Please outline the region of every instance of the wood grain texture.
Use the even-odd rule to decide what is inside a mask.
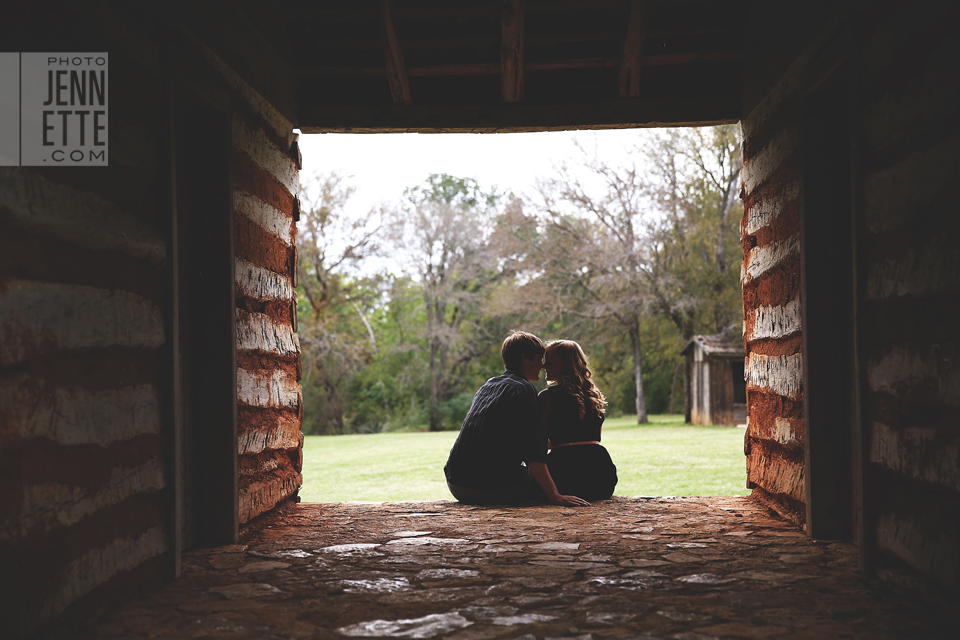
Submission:
[[[508,103],[514,103],[522,100],[524,87],[524,23],[525,5],[524,0],[502,0],[501,11],[501,36],[500,57],[501,91],[503,102]]]
[[[637,97],[641,95],[641,87],[640,83],[642,62],[642,51],[648,23],[647,13],[649,9],[645,0],[632,0],[629,19],[618,72],[618,96],[623,97]]]
[[[4,280],[0,289],[0,365],[11,365],[39,355],[49,356],[59,352],[114,346],[148,349],[157,349],[165,343],[165,334],[161,311],[157,305],[139,295],[119,290],[109,290],[83,286],[18,280]]]
[[[411,95],[406,65],[401,44],[396,31],[392,13],[391,0],[382,0],[382,21],[384,33],[384,48],[385,68],[393,102],[397,104],[412,104],[413,100]]]

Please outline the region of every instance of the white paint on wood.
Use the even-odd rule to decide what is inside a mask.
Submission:
[[[249,371],[239,367],[237,372],[238,400],[242,405],[267,408],[288,408],[297,409],[301,403],[301,388],[294,376],[282,370],[270,371]]]
[[[67,527],[106,507],[118,504],[135,495],[157,491],[165,486],[162,462],[158,457],[136,467],[114,467],[108,482],[94,491],[87,488],[56,482],[31,484],[24,487],[23,506],[18,531],[5,526],[0,532],[0,541],[12,536],[27,537],[31,532],[51,530],[56,527]]]
[[[910,427],[902,429],[895,429],[881,422],[874,422],[870,442],[870,458],[872,462],[902,474],[910,478],[940,485],[956,491],[960,492],[960,468],[957,463],[960,459],[960,438],[956,434],[951,438],[941,430],[934,427]]]
[[[272,508],[282,500],[294,494],[302,486],[303,480],[301,473],[292,473],[280,478],[275,477],[243,487],[239,490],[239,521],[243,523],[260,514]]]
[[[296,196],[299,191],[299,174],[293,160],[275,145],[273,141],[262,130],[251,127],[240,115],[235,115],[232,121],[232,136],[234,146],[243,151],[259,167],[274,177],[281,184],[285,187],[291,196]]]
[[[751,157],[744,159],[743,170],[743,182],[746,194],[750,194],[771,176],[798,146],[799,128],[795,125],[782,130],[772,137],[765,147]]]
[[[747,210],[745,232],[750,235],[754,234],[759,230],[769,225],[778,217],[785,207],[799,197],[799,181],[791,180],[782,190],[771,197],[762,199]]]
[[[786,397],[796,399],[800,397],[802,386],[802,354],[797,354],[785,356],[768,356],[751,352],[746,359],[745,374],[747,385],[764,389],[768,389]]]
[[[116,389],[89,390],[81,388],[47,385],[26,373],[0,379],[0,422],[4,422],[22,439],[45,439],[63,446],[92,445],[104,447],[142,434],[160,434],[160,403],[157,388],[149,385],[137,385]]]
[[[909,295],[919,296],[956,291],[960,286],[960,251],[954,238],[933,237],[922,244],[909,249],[904,255],[873,262],[869,267],[867,283],[867,298],[871,300],[886,299]]]
[[[868,387],[875,392],[881,391],[898,396],[910,392],[919,385],[923,386],[928,394],[930,389],[935,389],[939,399],[946,404],[960,404],[960,364],[955,357],[955,349],[934,345],[922,350],[914,347],[893,347],[870,359],[867,369]]]
[[[744,285],[768,272],[790,257],[798,253],[800,241],[798,233],[787,238],[764,245],[758,246],[750,250],[741,267],[741,281]]]
[[[269,234],[275,236],[288,246],[292,246],[295,228],[293,218],[282,212],[278,209],[254,196],[245,192],[237,190],[234,194],[234,208],[263,229]]]
[[[289,301],[294,299],[295,293],[290,280],[287,276],[276,273],[242,259],[236,258],[235,279],[238,290],[241,295],[258,300],[274,300]]]
[[[289,324],[279,322],[264,314],[247,312],[237,309],[237,335],[238,349],[283,355],[297,355],[301,352],[298,337]]]
[[[775,418],[774,428],[772,432],[773,440],[785,447],[792,450],[796,449],[800,446],[800,442],[796,437],[794,429],[791,420],[783,418],[779,416]]]
[[[284,450],[295,449],[301,446],[303,437],[300,431],[300,420],[278,416],[274,424],[270,427],[246,430],[242,430],[238,435],[238,455],[254,455],[269,450]]]
[[[134,538],[113,539],[102,546],[89,551],[69,564],[55,580],[54,584],[61,585],[58,591],[42,605],[40,613],[41,620],[51,619],[59,614],[74,601],[123,571],[128,571],[161,554],[167,550],[166,536],[162,527],[157,526]]]
[[[802,327],[800,303],[799,297],[784,306],[762,306],[754,309],[754,322],[747,340],[756,340],[766,338],[781,338],[800,332]]]
[[[16,226],[53,237],[75,247],[93,251],[115,251],[157,262],[164,261],[166,250],[163,237],[154,223],[153,204],[148,197],[144,201],[144,207],[149,209],[143,216],[136,216],[95,194],[51,181],[34,171],[13,167],[6,167],[0,185],[0,206],[9,212],[9,221]]]
[[[74,285],[16,280],[8,280],[0,292],[0,365],[14,364],[37,354],[49,355],[57,352],[116,346],[149,349],[156,349],[164,344],[165,338],[161,311],[157,305],[138,295],[129,292]]]

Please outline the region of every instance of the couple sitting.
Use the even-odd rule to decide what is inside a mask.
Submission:
[[[617,482],[616,469],[607,451],[599,442],[604,413],[604,397],[593,383],[584,353],[576,342],[561,340],[545,344],[537,337],[527,332],[515,332],[503,342],[501,353],[506,371],[501,375],[490,379],[477,392],[444,468],[449,490],[458,501],[468,504],[503,504],[547,499],[555,505],[588,506],[588,501],[610,498]],[[549,387],[537,395],[531,382],[537,381],[543,367]]]

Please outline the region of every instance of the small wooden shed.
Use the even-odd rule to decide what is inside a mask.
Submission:
[[[744,423],[746,419],[746,386],[744,376],[744,351],[742,341],[726,333],[710,335],[695,335],[681,351],[686,360],[690,414],[686,418],[691,424],[725,424]]]

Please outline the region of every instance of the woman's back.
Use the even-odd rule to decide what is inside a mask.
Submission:
[[[573,442],[595,441],[599,442],[601,438],[601,429],[604,417],[592,411],[592,407],[586,407],[583,419],[579,415],[579,405],[575,397],[563,387],[555,386],[547,388],[550,399],[550,415],[547,427],[547,436],[555,447],[562,444]]]

